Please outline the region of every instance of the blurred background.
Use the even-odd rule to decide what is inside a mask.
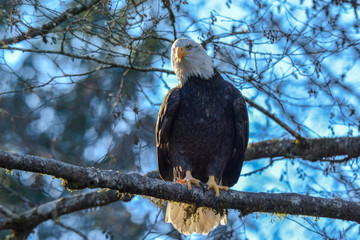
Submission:
[[[170,61],[171,44],[177,37],[188,37],[202,44],[225,79],[231,82],[247,97],[277,117],[302,136],[308,138],[359,136],[360,126],[359,104],[360,100],[360,35],[359,4],[354,1],[312,1],[308,0],[280,1],[219,1],[164,1],[59,0],[1,0],[0,7],[0,149],[51,158],[77,165],[145,174],[157,170],[155,135],[155,126],[159,107],[168,90],[177,85],[177,78],[172,72]],[[358,224],[346,221],[297,216],[258,213],[245,216],[234,210],[230,210],[228,225],[218,227],[207,236],[182,236],[164,221],[164,212],[147,199],[137,196],[128,202],[119,201],[103,207],[80,211],[47,221],[37,227],[28,239],[279,239],[356,239],[360,231]],[[291,192],[323,197],[359,201],[358,160],[339,157],[311,162],[306,160],[281,158],[252,160],[245,163],[239,180],[234,189],[241,191],[284,193]],[[67,191],[58,179],[34,173],[0,169],[0,204],[17,213],[58,198],[80,193]],[[294,138],[283,128],[256,108],[249,106],[250,130],[250,144],[271,139]],[[10,231],[0,231],[0,239],[4,239]]]

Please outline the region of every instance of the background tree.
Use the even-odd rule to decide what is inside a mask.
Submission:
[[[249,192],[265,192],[261,195],[234,192],[219,201],[218,207],[233,207],[241,211],[230,211],[228,225],[219,227],[209,235],[210,238],[235,239],[287,238],[295,234],[300,237],[329,239],[336,238],[350,239],[358,236],[360,216],[357,204],[359,198],[358,159],[360,155],[359,74],[360,42],[358,8],[356,1],[198,1],[114,1],[98,0],[60,1],[6,0],[0,2],[1,51],[0,108],[0,150],[0,199],[0,239],[5,238],[13,230],[18,238],[30,235],[30,239],[126,239],[183,238],[163,220],[162,210],[148,200],[122,193],[130,193],[175,200],[173,191],[185,191],[182,201],[211,206],[210,198],[196,191],[191,199],[181,185],[160,185],[158,180],[143,178],[137,175],[115,175],[95,169],[113,169],[124,173],[135,172],[157,178],[154,129],[159,105],[169,89],[178,83],[171,69],[169,57],[171,44],[178,37],[189,37],[203,44],[222,75],[243,92],[249,107],[250,121],[250,143],[242,176],[234,189]],[[88,190],[96,187],[117,189],[121,192],[103,190],[99,192]],[[58,160],[54,161],[28,156],[29,155]],[[8,152],[16,152],[28,155],[16,155]],[[74,188],[83,189],[73,192],[68,190]],[[72,165],[97,168],[79,168]]]

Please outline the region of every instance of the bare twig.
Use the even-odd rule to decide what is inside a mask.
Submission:
[[[83,233],[76,229],[65,224],[61,222],[56,220],[57,221],[53,221],[58,225],[61,226],[61,227],[73,232],[74,232],[84,239],[84,240],[88,240],[88,238]]]
[[[175,24],[175,16],[171,8],[171,5],[170,0],[162,0],[162,1],[164,5],[167,9],[169,11],[169,15],[171,23],[173,30],[174,40],[178,39],[177,38],[177,34]]]
[[[18,217],[18,215],[14,213],[5,207],[1,205],[0,206],[0,213],[4,214],[6,217],[10,218],[14,218]]]
[[[30,200],[29,200],[23,196],[12,189],[8,187],[1,183],[0,184],[0,188],[2,188],[7,191],[11,194],[15,196],[17,198],[24,202],[28,207],[32,207],[33,205]]]
[[[292,128],[287,125],[277,117],[276,116],[276,115],[271,113],[256,103],[250,99],[246,97],[244,97],[246,102],[251,106],[256,108],[258,110],[263,113],[267,116],[273,120],[277,123],[287,131],[293,136],[297,139],[302,142],[306,141],[305,140],[299,133],[295,132]]]
[[[173,74],[175,73],[171,70],[164,69],[160,68],[154,68],[156,67],[149,68],[136,66],[132,66],[124,64],[120,64],[113,62],[103,60],[98,58],[85,55],[80,55],[72,53],[64,52],[64,51],[42,50],[31,49],[21,48],[6,46],[0,46],[0,49],[5,49],[21,51],[26,52],[47,53],[50,54],[58,54],[66,56],[77,59],[80,59],[93,61],[107,65],[120,68],[133,70],[143,72],[161,72],[169,74]]]
[[[66,10],[64,13],[59,16],[55,17],[50,21],[38,28],[29,28],[28,31],[17,36],[16,37],[6,38],[0,41],[0,46],[5,46],[11,44],[17,43],[27,39],[30,39],[40,35],[44,35],[48,33],[55,28],[75,15],[76,15],[92,7],[97,3],[101,1],[102,0],[89,0],[82,4],[77,6],[73,8]]]

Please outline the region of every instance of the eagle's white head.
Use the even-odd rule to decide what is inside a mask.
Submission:
[[[192,76],[197,76],[204,79],[208,79],[212,77],[214,73],[214,69],[213,64],[205,49],[199,44],[189,39],[185,38],[179,38],[173,43],[171,51],[171,64],[177,77],[179,81],[183,84]]]

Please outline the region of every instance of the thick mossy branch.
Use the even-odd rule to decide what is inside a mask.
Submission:
[[[124,193],[155,197],[160,199],[171,200],[193,204],[199,206],[204,206],[221,209],[238,209],[244,214],[258,212],[281,213],[295,215],[305,215],[319,217],[326,217],[360,222],[360,204],[358,203],[336,199],[329,199],[307,196],[291,193],[283,193],[279,194],[269,193],[258,193],[231,191],[227,192],[222,191],[218,202],[215,206],[215,197],[213,191],[207,191],[204,195],[200,189],[194,189],[192,196],[188,191],[186,186],[182,185],[142,176],[138,174],[128,174],[112,171],[81,167],[51,159],[21,154],[0,151],[0,167],[8,169],[15,169],[52,175],[59,178],[62,178],[73,184],[71,186],[94,188],[97,187],[114,189]]]

